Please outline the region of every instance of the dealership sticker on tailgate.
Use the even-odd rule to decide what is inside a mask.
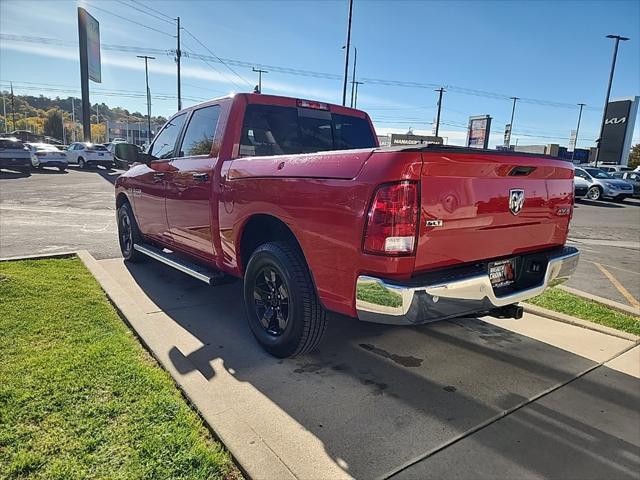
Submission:
[[[494,262],[490,262],[488,265],[488,272],[492,286],[496,288],[502,287],[511,284],[515,281],[515,259],[507,259]]]

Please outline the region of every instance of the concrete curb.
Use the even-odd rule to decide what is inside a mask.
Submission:
[[[640,337],[632,334],[601,325],[585,320],[580,319],[569,315],[547,309],[534,305],[526,303],[522,303],[524,311],[536,315],[552,320],[568,324],[595,331],[612,336],[634,342],[640,341]]]
[[[28,255],[9,257],[1,257],[0,262],[12,261],[25,260],[33,260],[53,258],[70,258],[78,255],[76,251],[65,251],[64,252],[41,254]]]
[[[568,293],[576,295],[588,300],[590,300],[603,305],[607,307],[632,316],[640,317],[640,309],[636,308],[611,300],[570,287],[564,285],[560,285],[555,287]]]
[[[153,334],[143,328],[137,328],[133,325],[142,326],[149,315],[142,311],[115,279],[111,277],[89,252],[84,250],[77,252],[77,256],[92,274],[125,322],[144,347],[163,369],[169,372],[177,386],[190,405],[199,415],[214,437],[223,443],[246,478],[253,479],[271,479],[294,480],[295,476],[282,461],[246,423],[234,415],[232,411],[211,411],[200,409],[198,405],[204,405],[202,382],[206,382],[197,375],[189,376],[178,381],[179,375],[174,366],[156,355],[144,337]]]

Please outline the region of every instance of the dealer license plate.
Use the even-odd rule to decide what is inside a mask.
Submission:
[[[507,259],[489,263],[488,268],[488,272],[492,286],[496,288],[502,287],[511,284],[515,281],[515,259]]]

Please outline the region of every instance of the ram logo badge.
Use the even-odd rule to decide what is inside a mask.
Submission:
[[[509,193],[509,209],[513,215],[518,215],[522,209],[525,201],[525,196],[524,189],[511,189]]]

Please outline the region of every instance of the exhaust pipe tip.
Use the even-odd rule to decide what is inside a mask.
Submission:
[[[523,307],[516,304],[512,304],[506,306],[494,309],[488,314],[491,316],[502,319],[514,319],[518,320],[522,318],[524,311]]]

